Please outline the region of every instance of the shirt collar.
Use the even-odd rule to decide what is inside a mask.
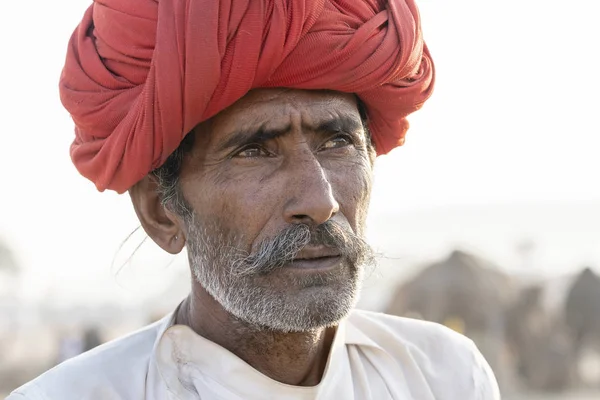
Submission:
[[[197,334],[187,326],[175,324],[176,311],[163,319],[154,347],[152,360],[168,391],[174,394],[176,398],[183,400],[198,400],[198,393],[202,393],[207,387],[211,390],[230,393],[228,398],[237,397],[251,400],[264,398],[264,393],[272,393],[276,391],[278,399],[313,399],[325,388],[341,383],[340,375],[347,355],[345,347],[349,339],[352,344],[366,343],[368,338],[344,320],[337,326],[323,378],[318,385],[311,387],[303,387],[284,384],[274,380],[261,373],[228,350]],[[240,387],[244,392],[236,392]]]

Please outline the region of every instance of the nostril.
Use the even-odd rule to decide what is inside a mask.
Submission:
[[[303,222],[304,223],[311,219],[310,218],[308,215],[302,214],[296,214],[292,216],[292,219],[299,222]]]

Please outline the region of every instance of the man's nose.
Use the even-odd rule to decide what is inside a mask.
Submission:
[[[284,207],[284,218],[287,223],[303,224],[317,226],[331,219],[339,210],[339,205],[334,196],[331,185],[323,168],[315,156],[311,154],[304,157],[302,161],[289,165],[289,173],[293,178],[289,180],[289,187],[285,188],[287,192],[287,201]]]

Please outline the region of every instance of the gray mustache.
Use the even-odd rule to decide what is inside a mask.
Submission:
[[[328,221],[313,228],[305,224],[291,225],[276,236],[265,240],[260,244],[258,250],[249,254],[242,254],[232,263],[232,273],[238,276],[259,275],[265,275],[283,267],[293,261],[304,247],[308,245],[316,246],[320,245],[335,249],[339,252],[342,259],[357,267],[361,264],[373,258],[373,252],[370,246],[359,236],[350,230],[333,221]]]

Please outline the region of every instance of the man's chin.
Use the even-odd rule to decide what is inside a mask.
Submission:
[[[221,275],[221,279],[214,279],[215,275],[208,275],[206,270],[197,270],[196,279],[221,306],[236,319],[245,324],[255,328],[281,332],[304,332],[335,325],[349,314],[356,303],[362,280],[362,268],[348,261],[336,259],[320,264],[318,268],[291,264],[276,269],[270,273],[236,277],[232,274]]]
[[[238,319],[258,328],[281,332],[304,332],[336,325],[349,314],[356,304],[360,287],[359,282],[329,282],[323,281],[323,275],[313,275],[309,277],[303,277],[303,282],[296,282],[294,288],[279,288],[279,290],[261,291],[251,298],[247,295],[245,303],[230,304],[225,308]],[[335,277],[329,276],[330,281]],[[321,277],[321,281],[314,278]]]
[[[294,315],[282,315],[275,318],[252,318],[248,319],[242,318],[237,318],[246,324],[254,327],[255,329],[282,333],[293,333],[308,332],[336,326],[345,318],[349,315],[353,307],[349,307],[344,309],[337,309],[333,313],[331,309],[324,312],[321,310],[313,310],[309,313],[305,312],[298,312]]]

